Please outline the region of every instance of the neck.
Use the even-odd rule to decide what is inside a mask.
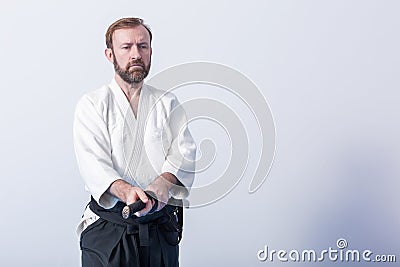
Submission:
[[[123,91],[129,101],[132,99],[132,96],[138,96],[142,87],[143,83],[143,81],[142,81],[139,83],[134,83],[132,84],[128,83],[121,79],[121,78],[119,75],[115,74],[115,79],[117,83]]]

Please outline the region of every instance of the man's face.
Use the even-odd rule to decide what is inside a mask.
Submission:
[[[114,68],[117,74],[126,82],[130,84],[143,82],[142,81],[148,74],[151,64],[151,58],[152,50],[150,46],[150,36],[148,31],[141,25],[134,28],[121,29],[116,30],[113,35],[113,49],[107,49],[106,51],[110,56],[109,60],[114,64]]]

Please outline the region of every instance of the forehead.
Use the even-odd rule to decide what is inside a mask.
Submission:
[[[128,28],[118,29],[114,31],[113,36],[113,43],[117,44],[126,43],[145,42],[150,43],[150,36],[147,30],[144,26],[140,25],[139,26],[132,28]]]

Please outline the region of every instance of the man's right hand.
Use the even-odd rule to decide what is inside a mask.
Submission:
[[[146,207],[142,210],[134,214],[139,217],[146,215],[151,209],[153,205],[152,200],[151,202],[145,193],[141,188],[133,186],[125,181],[120,179],[115,181],[111,184],[111,185],[108,190],[109,193],[118,198],[127,205],[129,205],[139,200],[139,199],[143,201],[146,205]]]

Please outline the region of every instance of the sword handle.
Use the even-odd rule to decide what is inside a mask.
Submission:
[[[141,210],[145,208],[146,204],[141,200],[139,198],[139,200],[129,205],[127,205],[123,208],[122,213],[122,217],[125,219],[127,219],[133,216],[136,212]],[[155,200],[155,203],[152,209],[149,213],[153,212],[157,207],[158,201],[157,201],[155,193],[151,191],[145,191],[146,194],[149,199],[149,201]]]
[[[135,213],[145,208],[146,204],[141,200],[139,200],[131,204],[124,207],[122,211],[122,217],[125,219],[127,219],[131,217]]]

